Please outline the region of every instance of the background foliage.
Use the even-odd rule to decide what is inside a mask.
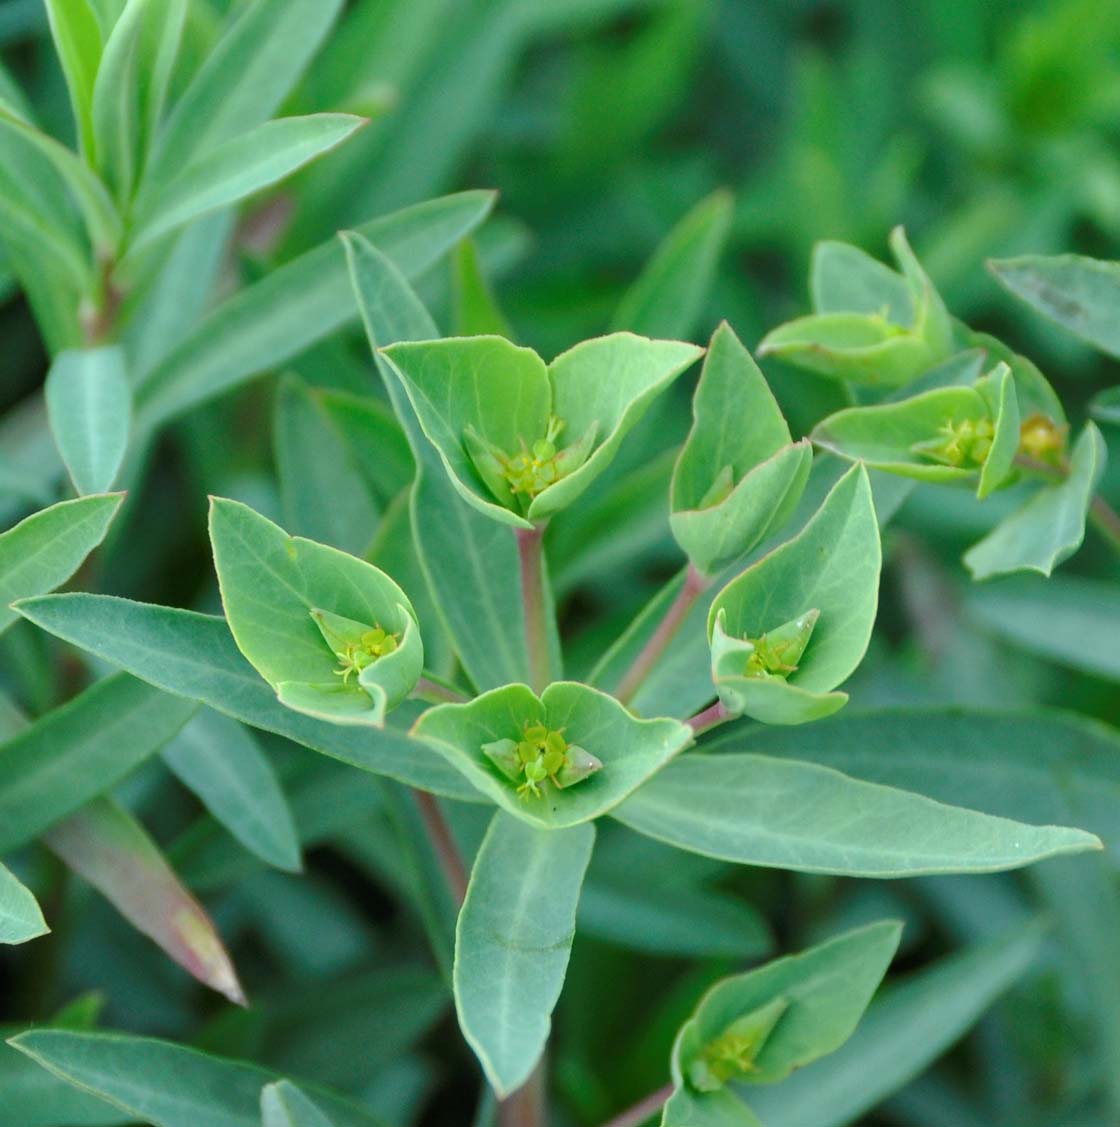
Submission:
[[[373,119],[339,148],[239,209],[220,209],[165,246],[188,283],[116,312],[147,383],[133,388],[134,428],[152,443],[123,464],[130,497],[78,582],[80,589],[213,613],[219,608],[207,534],[206,494],[237,498],[299,533],[358,551],[351,530],[405,520],[395,499],[412,470],[403,437],[387,437],[376,472],[354,460],[362,436],[386,436],[387,404],[364,407],[372,371],[337,246],[317,273],[273,273],[348,228],[451,191],[496,187],[500,200],[463,250],[443,252],[483,218],[485,200],[469,196],[436,255],[400,236],[392,250],[444,329],[504,326],[545,357],[618,326],[703,342],[725,317],[750,349],[775,325],[806,312],[810,250],[819,239],[847,240],[886,260],[888,231],[901,222],[952,313],[1037,361],[1079,428],[1092,396],[1116,383],[1114,364],[1017,303],[983,268],[986,258],[1073,251],[1113,259],[1120,244],[1120,13],[1093,1],[925,3],[692,0],[355,0],[315,43],[298,13],[289,32],[310,57],[275,98],[284,116],[353,112]],[[0,1016],[9,1035],[41,1022],[158,1035],[348,1094],[390,1123],[467,1124],[490,1114],[425,932],[447,912],[428,882],[416,810],[401,787],[227,720],[117,675],[98,682],[95,714],[123,724],[105,759],[61,768],[116,800],[83,808],[109,841],[128,842],[138,819],[158,846],[139,870],[158,887],[167,858],[212,915],[254,1008],[242,1012],[196,984],[82,880],[64,836],[5,856],[45,907],[52,935],[0,953]],[[673,1037],[709,984],[767,954],[795,951],[877,918],[906,921],[893,984],[845,1048],[752,1104],[770,1126],[857,1122],[905,1127],[1113,1123],[1120,1112],[1120,899],[1113,854],[1047,862],[1023,873],[870,881],[738,867],[653,845],[612,823],[601,827],[550,1052],[557,1123],[595,1124],[665,1082]],[[1095,538],[1058,575],[973,584],[959,557],[1012,502],[919,483],[886,530],[880,611],[869,655],[846,688],[851,709],[811,729],[812,760],[863,778],[1000,814],[1012,779],[1032,801],[1030,820],[1110,829],[1115,825],[1120,615],[1115,557]],[[644,422],[599,487],[554,522],[548,552],[572,674],[580,675],[682,563],[665,517],[672,462],[690,424],[688,376]],[[37,471],[50,444],[40,389],[53,353],[79,344],[91,328],[52,302],[51,266],[0,252],[0,504],[5,526],[56,498]],[[17,704],[32,719],[59,706],[111,667],[21,621],[1,635],[0,848],[24,842],[72,811],[21,794]],[[40,0],[0,4],[0,97],[67,144],[75,141],[69,99]],[[15,1100],[13,1127],[129,1120],[59,1083],[11,1049],[0,1048],[0,1105]],[[796,440],[846,402],[837,384],[768,359],[763,367]],[[209,55],[231,3],[189,0],[171,102]],[[268,278],[277,315],[235,343],[245,306],[198,331],[203,312]],[[771,728],[753,736],[752,753],[803,759],[808,730]],[[93,449],[74,473],[97,491],[114,479],[113,450]],[[454,829],[472,850],[486,823],[478,809],[454,803]],[[140,1065],[197,1088],[186,1064],[171,1058]],[[110,501],[89,505],[87,550],[101,539]],[[213,784],[228,747],[248,766],[239,778]],[[219,954],[203,972],[234,996],[238,985]],[[17,177],[19,150],[5,150],[0,187]],[[91,410],[112,416],[113,372]],[[694,279],[678,294],[655,284],[658,273]],[[1115,456],[1099,489],[1120,494]],[[26,1045],[49,1059],[51,1030]],[[277,1117],[300,1099],[275,1089]],[[342,758],[365,746],[339,732]],[[415,561],[378,559],[395,576]],[[242,1077],[254,1092],[276,1075]],[[201,116],[219,131],[219,106]]]

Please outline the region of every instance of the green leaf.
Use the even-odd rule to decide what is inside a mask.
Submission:
[[[526,685],[514,684],[482,694],[466,704],[441,704],[423,714],[413,727],[412,735],[433,745],[478,789],[514,816],[536,826],[560,829],[596,818],[616,806],[693,740],[689,726],[670,719],[637,720],[615,699],[586,685],[570,682],[554,682],[538,698]],[[515,778],[503,771],[494,759],[499,750],[486,745],[521,741],[527,729],[536,725],[562,734],[565,742],[600,761],[601,767],[571,785],[555,785],[553,781],[540,780],[539,794],[524,787],[529,775],[519,774]],[[563,771],[556,776],[563,783]]]
[[[121,673],[98,682],[64,705],[50,711],[0,746],[0,854],[27,842],[113,786],[154,753],[184,725],[197,707],[194,703],[171,697]]]
[[[453,258],[454,336],[499,335],[512,340],[515,335],[495,299],[483,270],[476,243],[473,239],[463,239]]]
[[[730,230],[735,201],[730,192],[721,189],[713,193],[690,210],[668,234],[638,278],[625,294],[612,320],[612,328],[646,335],[685,339],[693,332],[714,280],[719,258]]]
[[[988,399],[994,421],[994,433],[989,451],[983,459],[976,496],[982,500],[1013,477],[1015,459],[1020,447],[1021,435],[1021,415],[1019,410],[1013,374],[1007,365],[1001,363],[978,384],[978,389]]]
[[[149,937],[195,978],[239,1004],[246,1004],[234,967],[210,918],[182,884],[142,825],[132,815],[107,798],[97,798],[46,831],[44,841],[74,871],[100,891],[134,927]]]
[[[813,247],[810,275],[810,288],[814,313],[840,313],[881,314],[892,324],[912,327],[915,315],[914,301],[907,283],[899,274],[857,247],[839,242],[824,240]]]
[[[54,139],[20,118],[10,105],[0,100],[0,132],[18,137],[31,144],[49,160],[62,179],[83,216],[91,243],[99,252],[109,254],[116,246],[121,233],[121,220],[114,203],[102,182],[78,156]]]
[[[855,670],[867,649],[877,609],[881,553],[878,527],[866,469],[856,465],[834,486],[815,515],[798,535],[746,569],[716,595],[709,612],[713,678],[725,706],[735,714],[745,713],[768,723],[799,723],[825,715],[846,703],[846,694],[831,692]],[[757,671],[749,661],[774,643],[776,630],[814,614],[807,646],[774,671]]]
[[[286,97],[328,33],[342,7],[342,0],[251,0],[235,9],[224,31],[178,101],[158,139],[149,176],[153,183],[165,185],[179,170],[192,164],[196,154],[207,152],[269,119]]]
[[[500,811],[494,817],[477,856],[456,930],[454,988],[459,1024],[497,1094],[502,1098],[523,1085],[541,1056],[549,1034],[552,1012],[561,992],[575,930],[576,907],[595,838],[594,826],[584,825],[553,833],[535,829]]]
[[[131,254],[200,216],[230,206],[274,184],[340,144],[365,122],[352,114],[323,114],[278,119],[258,126],[201,153],[177,175],[164,184],[142,192],[137,201],[134,232],[129,248]]]
[[[275,1073],[248,1063],[210,1055],[166,1041],[120,1034],[36,1029],[10,1039],[8,1043],[57,1076],[78,1088],[93,1093],[137,1119],[161,1127],[260,1127],[260,1094],[263,1087],[280,1079]],[[380,1127],[380,1119],[346,1099],[308,1085],[303,1085],[338,1127]]]
[[[1091,413],[1096,420],[1112,425],[1120,425],[1120,385],[1100,392],[1092,399],[1090,406]]]
[[[1039,952],[1041,930],[1034,925],[946,958],[895,986],[874,1002],[856,1032],[840,1050],[785,1081],[782,1085],[753,1093],[752,1104],[769,1127],[840,1127],[853,1122],[919,1073],[960,1037],[996,999],[1027,971]]]
[[[140,151],[145,157],[150,150],[161,120],[169,86],[177,60],[190,0],[152,0],[145,12],[139,47],[135,78],[136,82],[137,116]]]
[[[1061,576],[1046,580],[1025,577],[973,588],[967,595],[965,604],[968,617],[1001,640],[1050,662],[1056,662],[1087,673],[1120,681],[1120,649],[1114,642],[1120,635],[1120,602],[1117,598],[1115,585],[1109,582],[1081,577]]]
[[[47,376],[45,391],[47,411],[53,436],[75,487],[80,494],[104,493],[112,486],[121,468],[128,444],[131,408],[131,396],[125,369],[124,353],[120,346],[114,345],[93,349],[64,351],[56,357]]]
[[[941,359],[922,338],[887,322],[881,314],[825,313],[801,317],[776,328],[764,337],[757,349],[759,356],[773,355],[790,363],[821,375],[867,386],[893,388],[905,384],[933,366]]]
[[[378,398],[354,395],[343,391],[320,389],[314,393],[314,398],[325,411],[336,432],[341,434],[351,457],[357,461],[362,474],[376,496],[389,503],[410,487],[416,474],[416,466],[407,435],[391,406]]]
[[[699,1112],[712,1096],[714,1105],[726,1103],[727,1082],[761,1085],[778,1083],[795,1071],[838,1049],[850,1038],[896,952],[902,928],[898,922],[884,921],[844,934],[797,955],[772,961],[759,968],[720,981],[703,996],[692,1016],[681,1026],[672,1050],[672,1076],[677,1092],[684,1091]],[[679,1119],[668,1105],[662,1123],[672,1127]]]
[[[303,1092],[289,1081],[283,1080],[263,1087],[261,1094],[262,1127],[332,1127],[331,1122]]]
[[[664,1106],[661,1121],[662,1127],[765,1127],[748,1106],[729,1090],[701,1094],[692,1092],[686,1088],[677,1088]]]
[[[375,350],[385,385],[410,442],[417,470],[410,501],[412,531],[430,588],[467,676],[482,691],[526,677],[529,668],[522,601],[508,597],[520,584],[518,550],[508,530],[463,500],[450,480],[433,445],[424,437],[398,375],[376,351],[382,344],[432,338],[439,332],[427,311],[392,261],[359,235],[343,235],[353,286],[371,347]],[[430,520],[430,513],[439,513],[440,520]]]
[[[16,600],[48,592],[66,582],[103,538],[120,505],[124,494],[111,494],[64,501],[32,515],[0,535],[0,632],[18,618],[9,605]]]
[[[274,732],[348,764],[465,801],[480,801],[480,797],[444,759],[425,745],[388,730],[343,728],[297,713],[280,704],[271,688],[242,656],[222,618],[99,595],[68,595],[25,601],[20,606],[20,614],[59,637],[125,669],[168,693],[205,703],[217,711],[255,727]]]
[[[140,123],[137,102],[139,51],[144,23],[156,7],[157,0],[128,0],[107,37],[94,84],[92,97],[93,153],[95,166],[114,190],[117,199],[125,204],[131,197],[138,172]]]
[[[252,736],[238,723],[211,710],[203,708],[162,751],[162,758],[175,775],[198,796],[201,802],[238,841],[267,864],[289,871],[300,871],[301,865],[299,841],[285,795],[267,757]]]
[[[1021,822],[1076,825],[1099,835],[1113,853],[1120,847],[1120,734],[1113,728],[1072,715],[1054,712],[1003,713],[953,708],[914,708],[839,715],[802,730],[757,727],[714,734],[704,747],[715,752],[746,748],[760,755],[812,761],[870,782],[927,795],[943,803],[967,807]]]
[[[888,878],[938,872],[988,872],[1021,867],[1053,855],[1101,848],[1098,838],[1079,829],[1030,825],[942,804],[917,794],[856,779],[818,764],[755,754],[726,753],[711,755],[693,753],[671,764],[611,814],[630,828],[674,846],[735,863],[841,875]]]
[[[989,262],[989,267],[1000,282],[1011,292],[1044,316],[1111,356],[1120,358],[1120,263],[1073,255],[1026,256]]]
[[[414,611],[405,594],[387,575],[365,562],[336,549],[298,537],[289,537],[282,529],[242,504],[217,498],[211,504],[210,531],[219,583],[230,629],[242,653],[275,690],[280,701],[299,712],[340,723],[382,726],[386,711],[399,705],[413,690],[423,669],[423,648]]]
[[[403,381],[424,433],[437,449],[460,496],[485,514],[516,527],[531,527],[571,504],[612,461],[625,435],[638,422],[653,399],[696,360],[703,350],[682,342],[656,341],[624,332],[583,342],[556,358],[547,368],[536,353],[499,337],[476,337],[399,343],[380,350]],[[550,472],[516,495],[509,488],[514,479],[497,463],[514,458],[522,451],[530,451]],[[494,449],[495,469],[484,476],[484,449]],[[547,442],[553,455],[538,457],[537,446]],[[554,434],[552,419],[563,426]],[[567,456],[575,468],[563,468]]]
[[[98,20],[88,0],[44,0],[55,47],[65,75],[79,138],[84,152],[90,157],[95,151],[92,117],[93,90],[102,54],[102,36]]]
[[[848,460],[861,461],[873,468],[923,481],[952,482],[977,477],[978,463],[951,464],[923,452],[922,446],[937,442],[945,434],[945,443],[952,437],[948,433],[990,418],[992,414],[984,397],[975,388],[955,386],[937,388],[900,401],[844,409],[825,419],[814,428],[811,437],[815,444]]]
[[[377,504],[358,466],[356,455],[321,402],[298,380],[289,377],[282,382],[277,395],[273,429],[276,458],[285,522],[295,533],[354,554],[363,554],[370,544],[380,519]],[[381,454],[381,443],[371,453],[375,458]]]
[[[149,428],[278,365],[357,317],[344,256],[333,239],[269,273],[265,278],[233,296],[208,315],[144,377],[136,400],[141,422]],[[360,229],[409,277],[417,276],[484,219],[493,204],[493,193],[469,192],[421,203],[367,223]]]
[[[1095,425],[1089,421],[1071,451],[1069,478],[1057,485],[1045,487],[964,554],[964,562],[976,581],[1016,571],[1036,571],[1046,576],[1079,548],[1084,538],[1086,517],[1096,487],[1104,471],[1107,453],[1103,438]]]
[[[674,536],[699,572],[711,576],[753,548],[788,519],[801,496],[812,463],[812,451],[807,441],[792,445],[789,430],[760,370],[725,321],[711,338],[693,405],[694,425],[676,463],[672,480],[670,525]]]
[[[33,895],[4,865],[0,863],[0,944],[20,944],[50,932],[38,904]]]

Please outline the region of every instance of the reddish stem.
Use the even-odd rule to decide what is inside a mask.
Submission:
[[[712,705],[684,721],[693,729],[694,735],[699,735],[704,732],[723,723],[732,718],[725,707],[722,701],[717,701]]]
[[[674,1088],[671,1083],[652,1093],[608,1122],[602,1127],[639,1127],[658,1112],[673,1094]]]
[[[628,704],[659,660],[680,628],[696,600],[707,590],[712,581],[700,574],[690,562],[683,586],[661,621],[621,680],[615,693],[616,697],[624,704]]]
[[[520,573],[531,686],[538,694],[551,682],[552,676],[543,575],[543,546],[544,524],[528,528],[515,528],[520,564]]]
[[[428,792],[416,790],[414,792],[429,839],[457,905],[461,907],[467,891],[468,875],[463,859],[436,797]]]

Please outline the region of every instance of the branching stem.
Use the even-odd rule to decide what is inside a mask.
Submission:
[[[689,562],[683,586],[660,622],[619,683],[615,696],[624,704],[628,704],[659,660],[677,633],[695,602],[711,586],[711,581],[700,573]]]

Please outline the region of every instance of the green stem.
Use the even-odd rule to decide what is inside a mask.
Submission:
[[[551,682],[552,676],[547,607],[544,588],[543,534],[544,524],[529,529],[515,528],[520,564],[520,573],[531,686],[538,694]]]
[[[653,633],[619,683],[615,695],[621,703],[628,704],[659,660],[680,628],[696,600],[711,586],[711,580],[700,574],[690,562],[682,588]]]
[[[1097,531],[1116,551],[1120,554],[1120,516],[1103,497],[1098,494],[1092,497],[1088,513],[1089,521]],[[1040,461],[1025,455],[1016,455],[1015,464],[1026,471],[1051,482],[1058,483],[1068,478],[1070,470],[1068,462],[1064,462],[1060,465],[1054,465]]]

